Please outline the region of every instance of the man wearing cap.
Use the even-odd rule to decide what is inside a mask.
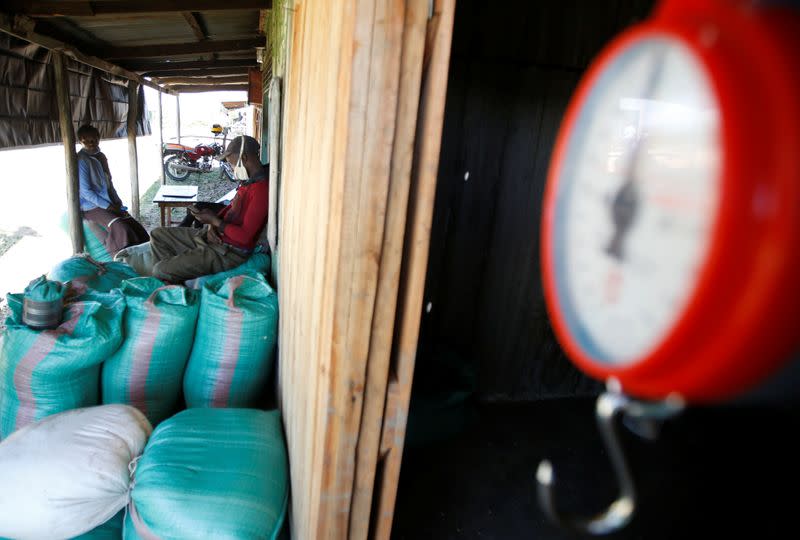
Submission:
[[[166,282],[179,283],[199,276],[217,273],[239,266],[249,258],[267,221],[269,204],[268,169],[260,163],[259,156],[260,144],[252,137],[242,135],[234,139],[222,154],[223,165],[231,169],[234,177],[241,182],[230,204],[217,213],[207,209],[189,208],[195,218],[205,225],[202,229],[179,227],[160,227],[152,230],[150,244],[154,262],[152,275]]]

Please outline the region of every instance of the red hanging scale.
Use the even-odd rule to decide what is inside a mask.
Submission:
[[[618,36],[595,60],[573,96],[556,141],[544,201],[542,235],[542,268],[547,306],[557,337],[570,358],[587,374],[613,383],[597,403],[598,420],[621,487],[621,496],[604,512],[588,519],[565,515],[554,507],[552,464],[543,460],[537,472],[540,500],[548,515],[564,526],[601,535],[628,523],[635,508],[635,488],[615,432],[614,416],[624,415],[647,422],[664,419],[679,410],[682,403],[713,403],[736,397],[767,379],[800,348],[800,325],[793,317],[800,315],[800,69],[800,10],[785,3],[732,0],[663,0],[651,18]]]
[[[800,344],[800,260],[800,75],[800,16],[796,9],[761,7],[756,3],[730,0],[664,0],[651,19],[625,32],[603,51],[583,79],[569,107],[556,143],[544,203],[542,256],[546,301],[558,338],[571,359],[585,372],[600,379],[617,378],[626,394],[654,399],[677,393],[689,402],[711,402],[735,396],[769,376]]]

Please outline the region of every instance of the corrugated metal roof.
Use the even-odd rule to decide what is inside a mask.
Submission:
[[[168,69],[170,76],[205,77],[197,85],[208,85],[208,75],[224,75],[229,82],[238,75],[245,77],[249,68],[256,66],[256,48],[266,46],[266,39],[259,31],[261,19],[271,6],[271,1],[235,0],[219,0],[212,2],[205,0],[160,2],[156,0],[110,0],[89,2],[76,0],[48,1],[4,1],[5,17],[0,29],[50,48],[62,43],[75,50],[75,59],[86,61],[96,57],[135,74],[157,74]],[[234,66],[230,65],[232,60],[245,60]]]

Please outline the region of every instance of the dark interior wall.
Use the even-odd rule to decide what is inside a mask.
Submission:
[[[553,337],[545,310],[539,271],[539,233],[540,209],[550,155],[559,124],[573,90],[588,63],[616,33],[650,13],[651,0],[611,0],[588,2],[581,0],[513,0],[499,4],[466,0],[458,2],[425,298],[431,309],[423,314],[420,361],[425,363],[425,351],[446,348],[474,366],[479,397],[489,400],[523,400],[597,392],[599,384],[582,376],[568,361]]]

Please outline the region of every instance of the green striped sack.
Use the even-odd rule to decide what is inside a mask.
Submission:
[[[177,285],[166,285],[156,278],[145,277],[126,280],[122,284],[121,291],[125,297],[126,303],[123,327],[124,339],[119,349],[104,363],[102,371],[102,403],[124,403],[136,407],[155,425],[176,412],[179,404],[185,367],[192,347],[199,306],[198,296],[196,292]]]
[[[121,322],[125,302],[120,292],[103,294],[89,293],[79,301],[66,304],[63,311],[62,324],[55,329],[39,331],[30,328],[22,323],[22,294],[8,294],[7,299],[11,314],[6,320],[7,327],[0,352],[0,438],[5,438],[17,429],[55,413],[98,404],[100,399],[99,390],[101,363],[115,352],[121,341]]]
[[[196,335],[184,378],[184,393],[188,407],[256,407],[265,394],[267,383],[272,367],[277,337],[278,313],[278,296],[261,274],[249,273],[243,275],[209,281],[204,286],[201,292],[201,303]]]
[[[121,286],[123,280],[139,276],[133,268],[123,262],[110,262],[104,263],[96,261],[90,257],[78,255],[65,260],[54,267],[48,275],[49,279],[64,282],[70,282],[73,288],[81,292],[88,290],[107,292]]]
[[[133,488],[124,527],[124,539],[190,539],[199,538],[237,540],[267,539],[274,540],[280,532],[286,512],[289,490],[288,460],[279,412],[248,409],[221,409],[199,408],[185,410],[160,424],[153,433],[133,472]]]

